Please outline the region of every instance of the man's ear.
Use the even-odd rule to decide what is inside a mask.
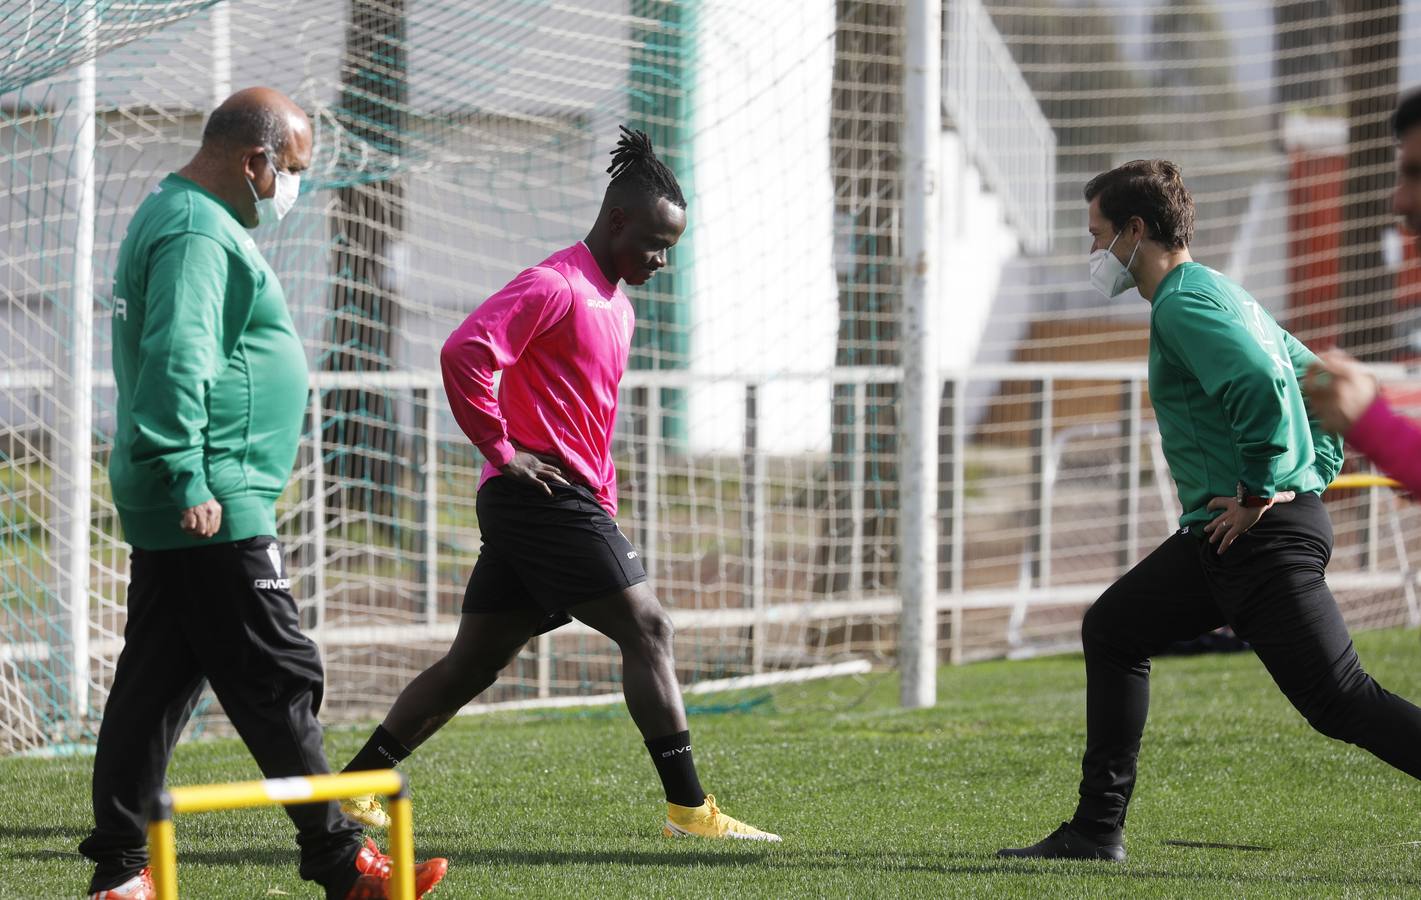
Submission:
[[[1127,224],[1131,227],[1139,226],[1134,238],[1137,242],[1142,241],[1148,238],[1148,231],[1141,217],[1136,216],[1131,218],[1130,222]]]
[[[261,170],[266,166],[265,159],[268,153],[263,147],[253,147],[243,153],[242,157],[243,171],[245,176],[255,183],[260,178]]]
[[[619,234],[624,228],[626,224],[627,218],[625,210],[620,207],[614,207],[610,212],[608,217],[609,229],[611,234]]]

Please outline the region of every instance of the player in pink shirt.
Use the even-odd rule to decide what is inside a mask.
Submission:
[[[1382,471],[1402,482],[1411,493],[1421,496],[1421,427],[1392,409],[1378,391],[1376,380],[1365,367],[1342,350],[1334,349],[1319,354],[1319,360],[1309,369],[1304,385],[1307,397],[1324,425],[1341,434],[1360,451],[1372,459]],[[1413,92],[1402,100],[1394,114],[1392,124],[1397,143],[1398,180],[1393,196],[1393,208],[1412,234],[1421,240],[1421,92]]]
[[[444,381],[455,419],[486,459],[476,501],[483,545],[466,591],[458,633],[446,656],[411,681],[346,771],[394,767],[493,682],[530,638],[576,619],[614,640],[622,651],[624,697],[664,785],[668,807],[663,834],[770,841],[781,839],[723,814],[699,783],[672,653],[672,624],[649,585],[639,554],[616,525],[617,485],[611,449],[620,380],[628,361],[635,315],[618,282],[641,285],[666,265],[667,253],[684,232],[686,202],[672,172],[656,157],[646,134],[624,129],[608,171],[612,175],[597,220],[585,239],[524,271],[470,314],[445,343],[441,356]],[[369,826],[384,827],[389,820],[373,796],[342,804],[348,815]],[[494,374],[504,373],[495,395]]]

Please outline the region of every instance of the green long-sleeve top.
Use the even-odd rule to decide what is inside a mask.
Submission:
[[[1182,505],[1181,528],[1207,522],[1220,513],[1205,508],[1212,497],[1232,497],[1241,481],[1247,493],[1268,498],[1283,490],[1320,494],[1339,471],[1343,457],[1341,438],[1325,431],[1307,408],[1298,383],[1315,356],[1277,323],[1242,287],[1203,265],[1189,261],[1169,271],[1153,297],[1150,321],[1149,387],[1167,461]]]
[[[307,393],[308,367],[278,280],[230,205],[187,179],[171,174],[139,205],[121,245],[114,285],[113,362],[117,391],[117,430],[110,462],[110,481],[125,537],[135,547],[156,550],[195,546],[275,533],[275,501],[285,488],[295,459]],[[220,532],[208,540],[189,536],[179,528],[182,511],[214,498],[223,506]]]

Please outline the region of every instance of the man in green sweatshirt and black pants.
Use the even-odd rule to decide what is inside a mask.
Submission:
[[[295,458],[308,389],[306,358],[278,281],[246,229],[281,219],[296,201],[300,173],[311,164],[312,136],[309,120],[288,97],[258,87],[234,94],[211,115],[197,156],[178,173],[168,176],[139,207],[122,242],[114,285],[113,362],[117,392],[117,426],[109,476],[125,537],[133,547],[124,644],[102,722],[93,774],[94,830],[79,849],[97,864],[89,890],[98,899],[151,897],[144,830],[175,744],[206,679],[267,778],[328,773],[317,716],[323,692],[323,672],[316,646],[302,633],[276,533],[275,502],[287,484]],[[385,897],[388,864],[332,801],[285,807],[297,827],[301,876],[323,886],[328,898]],[[420,894],[441,878],[447,862],[435,859],[418,867]]]
[[[1087,732],[1079,802],[1073,818],[1034,846],[998,851],[1002,857],[1125,859],[1123,833],[1148,706],[1150,657],[1171,645],[1227,624],[1251,645],[1281,690],[1317,731],[1359,746],[1414,777],[1421,778],[1421,709],[1381,688],[1362,668],[1324,574],[1332,549],[1332,528],[1320,496],[1342,465],[1341,441],[1324,430],[1305,405],[1298,383],[1316,357],[1274,321],[1243,288],[1189,257],[1195,207],[1175,165],[1163,160],[1135,161],[1098,176],[1087,185],[1092,284],[1109,298],[1135,287],[1150,304],[1149,388],[1168,462],[1184,512],[1178,531],[1107,590],[1088,611],[1081,627],[1087,674]]]

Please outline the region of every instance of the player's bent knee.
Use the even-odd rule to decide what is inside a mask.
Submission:
[[[498,671],[502,671],[514,663],[522,650],[521,646],[505,654],[500,665],[498,667]]]
[[[1341,708],[1334,706],[1324,711],[1304,711],[1304,717],[1312,728],[1323,736],[1350,743],[1356,743],[1360,733],[1351,715]]]
[[[1082,620],[1081,631],[1082,644],[1088,653],[1092,649],[1108,646],[1112,643],[1113,627],[1105,607],[1099,601],[1088,609]]]
[[[664,612],[651,616],[647,628],[647,633],[650,639],[670,650],[675,633],[675,627],[669,615]]]
[[[1327,737],[1355,744],[1363,742],[1368,731],[1378,726],[1371,714],[1374,708],[1371,702],[1374,693],[1365,686],[1347,690],[1336,684],[1328,684],[1319,695],[1296,704],[1299,711],[1314,730]]]
[[[457,700],[458,705],[462,705],[478,695],[497,679],[499,670],[487,667],[461,670],[453,682],[453,699]]]
[[[663,611],[659,611],[639,617],[635,633],[629,640],[622,642],[623,650],[633,652],[646,657],[658,657],[671,655],[675,630],[670,617]]]
[[[496,677],[515,662],[524,645],[520,644],[492,658],[493,667],[490,674]]]
[[[457,699],[476,695],[495,679],[503,665],[492,665],[486,661],[471,660],[447,654],[437,665],[440,673],[445,692]]]

